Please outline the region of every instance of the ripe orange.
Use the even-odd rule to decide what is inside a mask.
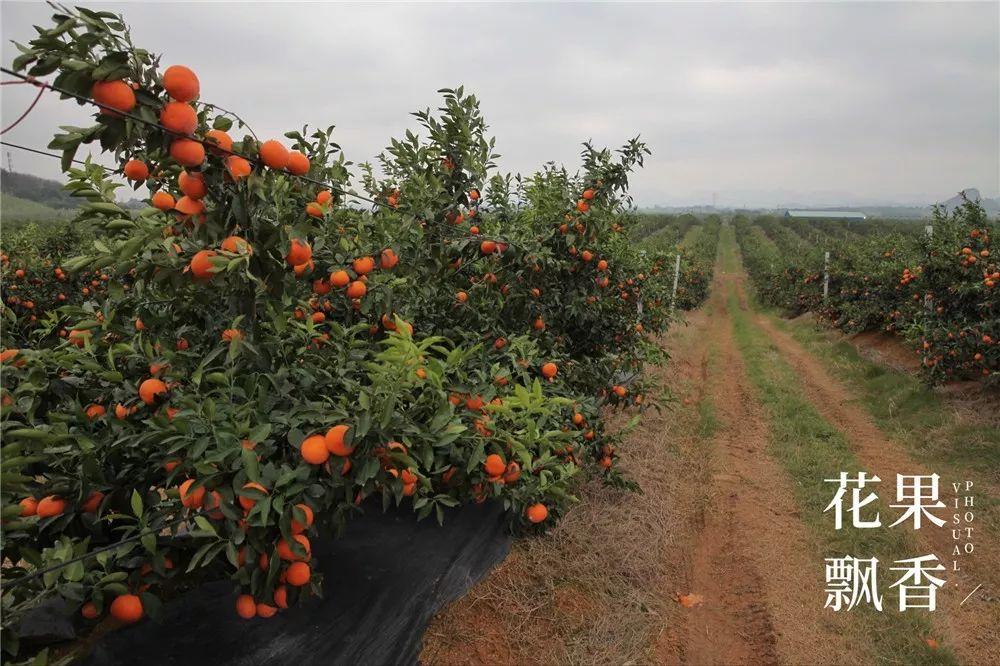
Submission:
[[[180,102],[189,102],[198,97],[200,90],[200,82],[194,72],[186,66],[180,65],[172,65],[163,72],[163,84],[169,96]]]
[[[292,239],[286,258],[287,262],[294,267],[305,264],[310,261],[312,254],[312,250],[310,245],[301,239]]]
[[[226,238],[221,244],[221,249],[224,251],[237,254],[252,254],[253,252],[252,248],[248,242],[241,237],[233,235]]]
[[[346,436],[351,427],[347,425],[335,425],[328,430],[324,438],[326,448],[331,454],[342,457],[350,456],[356,447],[345,442]]]
[[[210,146],[209,151],[218,156],[224,155],[232,151],[233,141],[229,134],[224,131],[216,129],[212,129],[205,132],[204,139]]]
[[[489,255],[494,253],[497,249],[497,245],[494,241],[490,240],[481,241],[480,250],[483,255]]]
[[[491,454],[487,456],[483,465],[484,470],[489,477],[498,477],[502,475],[506,468],[506,464],[500,456],[496,454]]]
[[[588,189],[583,192],[583,199],[588,201],[593,199],[595,195],[595,191],[592,189]]]
[[[193,276],[197,279],[211,279],[214,275],[214,265],[212,262],[212,258],[218,255],[214,250],[201,250],[194,255],[190,263],[190,270]]]
[[[456,298],[460,303],[464,303],[468,301],[468,294],[464,291],[460,291],[456,293]]]
[[[105,415],[106,411],[105,407],[101,405],[97,404],[91,404],[86,408],[85,413],[88,419],[92,421],[100,417]]]
[[[96,619],[100,614],[96,606],[93,602],[88,601],[82,605],[80,610],[81,614],[85,619],[92,620]]]
[[[545,520],[548,516],[548,509],[543,503],[535,503],[526,508],[526,516],[531,523],[537,524]]]
[[[110,609],[111,615],[116,619],[125,623],[134,623],[141,619],[143,615],[143,606],[141,600],[138,596],[131,594],[124,594],[117,597],[112,603]]]
[[[315,202],[321,205],[325,205],[331,201],[332,197],[332,193],[328,190],[323,190],[316,194]]]
[[[323,217],[324,213],[322,206],[315,202],[310,202],[306,204],[305,210],[307,214],[313,217]]]
[[[238,498],[239,503],[244,510],[249,511],[255,506],[256,500],[247,496],[240,495]],[[254,489],[266,494],[268,492],[266,488],[259,484],[252,482],[244,484],[243,489]]]
[[[287,592],[287,588],[283,584],[275,588],[273,597],[275,604],[278,608],[284,609],[288,609]]]
[[[182,193],[188,197],[195,200],[203,198],[207,192],[203,174],[199,172],[190,172],[185,170],[181,172],[178,178],[178,186]]]
[[[194,133],[197,128],[198,122],[197,112],[190,104],[183,102],[176,101],[165,104],[160,113],[160,124],[168,130],[178,134],[190,135]]]
[[[521,473],[520,465],[516,462],[512,461],[507,466],[504,472],[503,477],[504,483],[508,484],[512,484],[519,480]]]
[[[337,288],[342,288],[346,286],[350,283],[350,275],[344,270],[339,270],[331,273],[329,280],[332,285]]]
[[[546,326],[544,320],[539,316],[533,323],[533,328],[538,331],[544,330]]]
[[[286,561],[308,561],[311,556],[311,546],[307,537],[302,534],[294,534],[292,538],[302,546],[306,554],[305,556],[301,556],[295,553],[287,540],[283,539],[278,541],[276,549],[279,558]]]
[[[309,565],[304,562],[293,562],[288,568],[286,572],[286,580],[289,585],[299,587],[307,584],[311,577],[311,571]]]
[[[168,389],[165,383],[158,379],[152,378],[143,381],[140,385],[138,391],[141,400],[147,405],[152,405],[156,402],[157,398],[166,395]]]
[[[541,372],[544,377],[548,379],[552,378],[556,375],[558,371],[558,367],[555,363],[551,362],[546,362],[541,368]]]
[[[227,328],[222,331],[221,336],[221,341],[228,343],[232,342],[235,340],[243,340],[243,334],[239,329]]]
[[[65,500],[54,495],[50,495],[38,501],[36,509],[36,515],[40,518],[44,518],[61,515],[65,512],[67,505]]]
[[[85,502],[81,506],[82,511],[85,513],[96,513],[105,496],[101,491],[92,491],[88,496]]]
[[[305,516],[305,524],[299,522],[294,518],[295,513],[292,514],[291,527],[292,534],[298,534],[303,532],[314,523],[314,514],[312,509],[308,505],[301,503],[295,505],[295,508],[300,509]]]
[[[288,166],[290,155],[288,149],[277,140],[269,140],[260,145],[259,154],[261,159],[265,165],[273,169],[284,169]]]
[[[148,179],[149,175],[149,168],[143,161],[135,159],[131,159],[123,166],[123,175],[127,178],[132,180],[141,181]]]
[[[85,346],[85,344],[92,336],[92,332],[89,330],[74,329],[69,332],[68,337],[69,342],[74,345],[81,348]]]
[[[307,174],[310,168],[310,161],[304,154],[296,150],[292,150],[288,154],[286,170],[291,174],[301,176]]]
[[[151,199],[151,205],[156,208],[163,211],[168,211],[174,208],[175,204],[175,201],[173,196],[166,192],[161,190],[154,193]]]
[[[177,162],[183,166],[190,167],[196,167],[201,165],[205,159],[205,150],[203,145],[196,141],[185,138],[177,138],[172,141],[170,147],[170,156]]]
[[[244,619],[250,619],[256,616],[256,604],[253,597],[247,594],[239,596],[236,601],[236,611],[239,616]]]
[[[580,213],[584,213],[588,212],[590,207],[588,203],[583,200],[579,200],[576,207]]]
[[[276,607],[261,603],[256,604],[256,610],[257,616],[265,619],[273,617],[279,611]]]
[[[314,435],[305,439],[300,446],[300,452],[303,458],[308,464],[319,465],[326,463],[329,458],[330,453],[327,449],[324,437],[321,435]]]
[[[26,517],[35,516],[37,512],[38,501],[31,497],[26,497],[19,502],[21,509],[19,515],[21,517]]]
[[[204,486],[199,486],[192,491],[191,488],[195,483],[195,479],[188,479],[179,486],[179,493],[182,505],[186,508],[193,509],[201,508],[203,504],[206,491]]]
[[[133,90],[125,81],[117,80],[115,81],[99,81],[94,83],[91,90],[91,97],[99,104],[110,109],[101,108],[100,114],[117,115],[112,109],[123,112],[129,112],[133,110],[136,104],[136,98]]]
[[[367,292],[367,288],[364,282],[359,280],[351,283],[347,289],[347,297],[354,299],[361,299]]]
[[[374,258],[365,256],[365,257],[356,258],[352,263],[352,268],[359,276],[368,274],[374,269],[375,265]]]
[[[205,204],[199,199],[195,199],[187,196],[183,196],[175,203],[175,210],[182,216],[192,216],[202,214],[205,210]]]
[[[233,155],[226,158],[226,165],[228,173],[233,180],[237,181],[250,175],[252,171],[252,166],[250,162],[244,158]]]
[[[600,271],[606,271],[608,267],[608,263],[607,261],[602,259],[598,263],[596,268]]]

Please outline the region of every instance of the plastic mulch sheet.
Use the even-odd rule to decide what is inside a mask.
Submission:
[[[369,507],[364,516],[351,521],[341,539],[312,539],[313,562],[324,575],[323,596],[265,619],[242,620],[235,614],[235,588],[228,580],[209,584],[165,604],[162,624],[146,620],[134,626],[113,632],[96,641],[86,663],[92,666],[156,665],[211,666],[416,664],[419,656],[423,634],[432,616],[448,603],[463,595],[471,586],[505,558],[511,545],[497,503],[465,506],[447,513],[442,527],[432,517],[418,523],[410,510],[385,512]]]

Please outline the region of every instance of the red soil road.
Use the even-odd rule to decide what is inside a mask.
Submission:
[[[934,617],[951,639],[949,644],[965,664],[1000,664],[1000,584],[1000,535],[987,532],[989,525],[980,521],[973,523],[976,548],[973,554],[958,557],[960,571],[952,571],[952,552],[955,546],[950,522],[939,528],[931,524],[910,532],[923,550],[913,556],[935,553],[950,570],[944,572],[948,587],[938,594],[938,608]],[[882,486],[894,495],[896,474],[941,474],[940,495],[944,501],[955,496],[951,483],[966,480],[945,470],[932,470],[914,460],[900,444],[894,441],[878,428],[847,387],[826,371],[819,361],[786,333],[776,328],[766,316],[756,315],[755,321],[766,333],[781,355],[796,371],[806,398],[827,421],[843,433],[864,469],[882,479]],[[982,505],[987,498],[997,500],[997,489],[982,478],[973,478],[976,501]],[[936,514],[950,521],[954,509],[950,506]],[[981,588],[963,605],[962,600],[981,584]]]

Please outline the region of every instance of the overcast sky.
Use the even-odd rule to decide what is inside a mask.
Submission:
[[[163,64],[187,64],[199,74],[203,99],[239,111],[262,137],[304,125],[337,125],[335,137],[353,162],[371,159],[394,137],[415,124],[408,112],[437,104],[436,89],[463,84],[480,97],[506,171],[529,172],[551,159],[575,169],[581,140],[616,146],[639,132],[654,151],[644,171],[633,179],[633,190],[639,205],[711,203],[714,191],[719,205],[772,206],[795,203],[923,203],[945,199],[964,187],[978,187],[987,196],[997,196],[1000,179],[1000,3],[672,4],[416,4],[171,3],[89,4],[125,14],[137,44],[163,55]],[[5,135],[3,139],[43,148],[58,124],[87,124],[85,110],[47,94],[28,121]],[[30,40],[33,24],[48,22],[45,3],[2,1],[3,63],[8,66],[17,53],[9,42]],[[2,87],[3,126],[18,116],[33,96],[26,86]],[[58,162],[12,150],[15,170],[58,178]]]

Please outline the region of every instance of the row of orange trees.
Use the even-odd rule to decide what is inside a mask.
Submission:
[[[820,221],[804,228],[799,223],[764,217],[752,220],[739,216],[735,222],[745,263],[761,299],[794,315],[811,310],[846,333],[879,330],[898,334],[919,353],[923,372],[930,382],[976,378],[995,383],[1000,372],[1000,267],[991,242],[1000,229],[977,202],[967,201],[950,213],[938,209],[926,224],[920,223],[885,230],[876,222],[838,225],[825,229]],[[830,252],[828,298],[823,298],[826,251]]]
[[[675,307],[684,310],[692,309],[700,305],[707,297],[715,263],[720,229],[720,218],[716,214],[701,219],[689,214],[679,216],[659,215],[648,215],[642,221],[638,234],[633,234],[641,239],[644,247],[655,254],[655,260],[669,270],[677,272],[677,285],[676,296],[672,297]],[[675,260],[680,257],[679,272]]]
[[[158,57],[132,44],[124,21],[110,12],[64,9],[21,50],[13,68],[51,81],[64,97],[99,105],[93,126],[62,128],[49,147],[63,151],[69,190],[83,202],[77,225],[96,228],[96,238],[78,256],[55,258],[33,252],[5,254],[2,398],[3,647],[9,657],[24,658],[40,647],[20,642],[20,618],[35,605],[56,597],[69,601],[83,629],[109,614],[122,623],[158,614],[162,591],[203,579],[231,578],[239,615],[268,617],[320,589],[321,581],[311,568],[310,537],[337,528],[360,511],[397,504],[442,521],[449,507],[492,499],[503,503],[513,529],[544,529],[568,507],[579,471],[589,469],[615,484],[629,484],[616,471],[615,437],[600,420],[607,409],[646,407],[642,365],[663,360],[653,337],[668,325],[670,271],[629,245],[628,177],[649,151],[635,138],[614,153],[584,145],[579,174],[549,166],[525,179],[502,176],[478,101],[461,88],[442,91],[442,108],[415,114],[421,130],[392,141],[376,166],[361,165],[360,192],[353,197],[350,166],[328,130],[296,131],[266,141],[201,99],[200,81],[187,66],[160,68]],[[133,211],[116,204],[114,180],[98,165],[67,168],[80,145],[99,147],[121,165],[125,179],[152,191],[149,207]],[[8,305],[11,294],[56,283],[73,282],[70,303],[42,291],[33,313]]]

